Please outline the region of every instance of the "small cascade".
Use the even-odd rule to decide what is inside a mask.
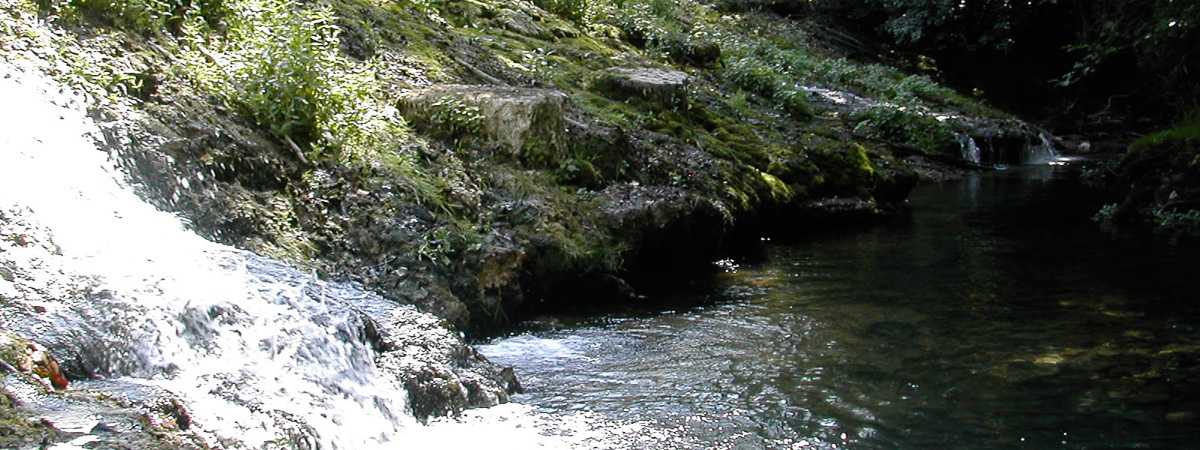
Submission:
[[[85,369],[110,382],[164,389],[184,401],[192,419],[191,430],[215,448],[394,448],[404,444],[403,431],[419,425],[408,411],[405,391],[393,377],[385,376],[375,365],[376,354],[366,335],[364,315],[356,309],[365,303],[387,301],[352,285],[324,282],[281,263],[205,240],[184,228],[179,220],[139,199],[91,136],[98,136],[98,127],[86,114],[80,99],[34,71],[11,68],[0,63],[0,96],[6,103],[0,114],[0,230],[0,265],[23,271],[21,276],[0,278],[0,296],[40,312],[22,320],[41,322],[40,329],[63,336],[57,345],[78,356]]]
[[[964,133],[959,135],[959,141],[961,149],[961,153],[963,160],[976,165],[982,164],[982,152],[975,139],[969,135]]]
[[[468,411],[462,417],[437,419],[424,426],[409,411],[406,392],[390,369],[378,366],[374,327],[367,315],[402,307],[352,284],[325,282],[277,261],[211,242],[185,229],[179,219],[139,199],[95,137],[104,134],[85,111],[84,99],[31,69],[20,70],[0,61],[0,96],[8,107],[0,109],[0,217],[0,289],[0,331],[21,331],[36,339],[50,338],[97,380],[77,381],[70,388],[103,392],[165,391],[182,403],[189,421],[187,432],[203,442],[202,447],[237,449],[284,448],[358,449],[427,448],[555,449],[624,447],[643,432],[640,423],[614,424],[590,414],[549,414],[516,403]],[[66,417],[81,418],[80,437],[57,448],[82,448],[95,424],[88,411],[72,411],[58,403],[47,420],[61,426]],[[412,310],[406,320],[438,324],[439,319]]]
[[[1058,152],[1049,133],[1043,131],[1038,133],[1037,142],[1032,143],[1025,148],[1022,163],[1027,164],[1051,164],[1057,161],[1061,157]]]

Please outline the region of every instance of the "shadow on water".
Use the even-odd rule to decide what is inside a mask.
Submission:
[[[1069,168],[1032,167],[975,176],[959,183],[923,187],[913,194],[913,214],[886,225],[771,245],[766,261],[733,268],[699,292],[691,291],[657,311],[647,308],[561,322],[484,345],[482,351],[497,362],[515,366],[529,392],[516,400],[553,412],[589,411],[616,423],[638,422],[667,437],[658,447],[747,448],[1192,448],[1200,430],[1200,317],[1192,287],[1196,271],[1178,251],[1141,241],[1115,240],[1099,232],[1089,220],[1100,202],[1076,184]]]

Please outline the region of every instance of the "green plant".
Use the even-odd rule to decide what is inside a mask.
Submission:
[[[589,15],[592,0],[534,0],[534,4],[546,11],[550,12],[570,21],[581,24],[585,23]]]
[[[1175,237],[1200,238],[1200,210],[1170,210],[1163,208],[1155,208],[1152,212],[1155,230],[1160,233]]]
[[[447,96],[438,99],[431,104],[423,119],[416,123],[419,126],[435,137],[459,144],[478,135],[482,130],[484,118],[479,108],[465,103],[455,97]]]
[[[265,8],[258,10],[252,2],[247,2],[232,21],[229,33],[235,64],[232,74],[233,98],[247,115],[279,137],[319,153],[332,144],[335,121],[353,107],[355,99],[366,94],[353,75],[348,64],[339,54],[338,28],[334,24],[333,12],[327,8],[303,9],[289,0],[263,1]]]
[[[1114,219],[1118,210],[1118,205],[1115,203],[1111,203],[1103,206],[1101,208],[1092,218],[1093,221],[1105,226],[1110,226],[1114,221]]]
[[[1140,151],[1150,148],[1173,142],[1200,141],[1200,110],[1196,110],[1191,112],[1182,120],[1172,128],[1147,135],[1136,141],[1131,147],[1135,151]]]
[[[784,76],[775,68],[754,57],[742,57],[731,61],[726,65],[725,75],[733,84],[746,91],[751,92],[774,101],[786,112],[793,117],[800,119],[807,118],[812,115],[812,110],[807,100],[807,94],[802,90],[796,88],[794,83]]]
[[[678,0],[644,0],[644,3],[648,6],[651,13],[656,17],[667,20],[677,20],[679,16],[682,1]]]
[[[119,27],[142,33],[153,34],[166,30],[174,34],[180,34],[188,21],[198,19],[209,27],[216,28],[229,13],[229,9],[224,0],[69,0],[66,4],[66,12],[71,13],[75,12],[106,19]]]
[[[776,91],[775,97],[785,111],[793,118],[801,119],[810,118],[813,114],[813,110],[807,99],[807,93],[801,90],[789,89]]]
[[[895,144],[910,146],[926,155],[938,154],[954,149],[956,142],[956,135],[952,128],[931,115],[915,111],[910,107],[900,107],[888,105],[879,105],[860,113],[856,118],[855,132]]]

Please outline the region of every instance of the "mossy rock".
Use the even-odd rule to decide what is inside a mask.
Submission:
[[[33,415],[21,409],[9,396],[7,392],[0,390],[0,448],[45,448],[50,443],[55,441],[59,434],[56,430],[39,421],[33,420]],[[4,379],[0,375],[0,380]]]
[[[616,100],[639,99],[651,101],[664,105],[673,106],[685,104],[687,99],[687,89],[690,79],[686,73],[672,70],[648,68],[615,68],[605,71],[593,84],[593,89],[605,96]]]
[[[398,104],[402,114],[419,128],[434,134],[451,129],[450,135],[472,134],[477,138],[498,148],[503,154],[534,168],[551,168],[557,166],[565,153],[566,141],[564,119],[567,97],[564,93],[555,90],[474,85],[441,85],[404,95]],[[458,108],[462,110],[446,112],[445,108]]]
[[[529,14],[524,11],[516,9],[506,9],[501,11],[496,19],[497,23],[506,30],[529,37],[546,40],[554,38],[552,32],[545,27],[537,20]]]

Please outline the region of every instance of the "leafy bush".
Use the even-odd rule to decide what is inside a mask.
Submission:
[[[580,24],[585,23],[589,15],[592,0],[534,0],[535,4],[542,9],[557,15],[563,18]]]
[[[332,13],[329,9],[301,10],[284,0],[273,8],[267,8],[260,11],[243,10],[230,29],[230,38],[239,47],[234,50],[238,60],[232,75],[232,83],[236,91],[235,99],[247,115],[279,137],[311,147],[329,144],[330,132],[337,117],[352,107],[352,98],[362,95],[361,88],[351,83],[348,64],[339,57],[338,29],[334,24]]]
[[[1114,222],[1114,219],[1119,209],[1117,203],[1111,203],[1103,206],[1092,218],[1092,220],[1106,227],[1111,227]]]
[[[166,30],[174,34],[180,34],[186,22],[195,18],[201,19],[208,26],[216,28],[220,21],[230,12],[224,0],[71,0],[66,3],[66,10],[103,18],[112,22],[116,26],[138,32],[152,34]]]
[[[926,76],[920,75],[910,75],[894,83],[890,84],[882,89],[883,98],[904,103],[922,100],[935,104],[944,104],[953,95],[953,91],[938,84]]]
[[[813,117],[813,110],[807,98],[807,93],[801,90],[791,89],[777,91],[774,98],[779,102],[781,107],[793,118],[802,119]]]
[[[186,50],[180,55],[183,71],[198,87],[220,98],[241,114],[297,150],[301,157],[316,165],[338,164],[367,169],[401,183],[422,203],[437,205],[444,201],[436,183],[418,166],[414,153],[400,151],[400,144],[409,132],[393,103],[382,89],[373,62],[361,63],[342,57],[339,50],[339,33],[332,10],[327,7],[305,8],[297,0],[227,0],[228,14],[223,22],[227,32],[220,34],[193,32],[201,30],[186,29],[181,41]]]
[[[640,2],[636,2],[623,5],[618,8],[615,15],[612,19],[624,35],[627,41],[635,46],[643,48],[656,45],[661,45],[662,42],[670,40],[670,36],[682,34],[682,30],[676,22],[665,20],[654,12],[650,5]]]
[[[1162,208],[1155,208],[1152,213],[1155,229],[1158,232],[1174,238],[1200,238],[1200,210],[1170,210]]]
[[[807,94],[799,89],[776,69],[756,58],[750,57],[743,57],[728,62],[726,67],[725,76],[733,83],[743,90],[774,100],[790,115],[796,118],[806,118],[811,116],[812,110],[807,101]]]
[[[951,127],[931,116],[912,111],[908,108],[882,105],[873,107],[857,116],[858,123],[855,128],[855,132],[892,143],[910,146],[926,155],[938,154],[956,148],[955,133]]]
[[[456,98],[448,96],[439,99],[431,104],[428,110],[414,122],[414,125],[425,131],[434,137],[456,143],[461,143],[465,140],[479,135],[482,129],[484,117],[478,107],[468,105]]]

